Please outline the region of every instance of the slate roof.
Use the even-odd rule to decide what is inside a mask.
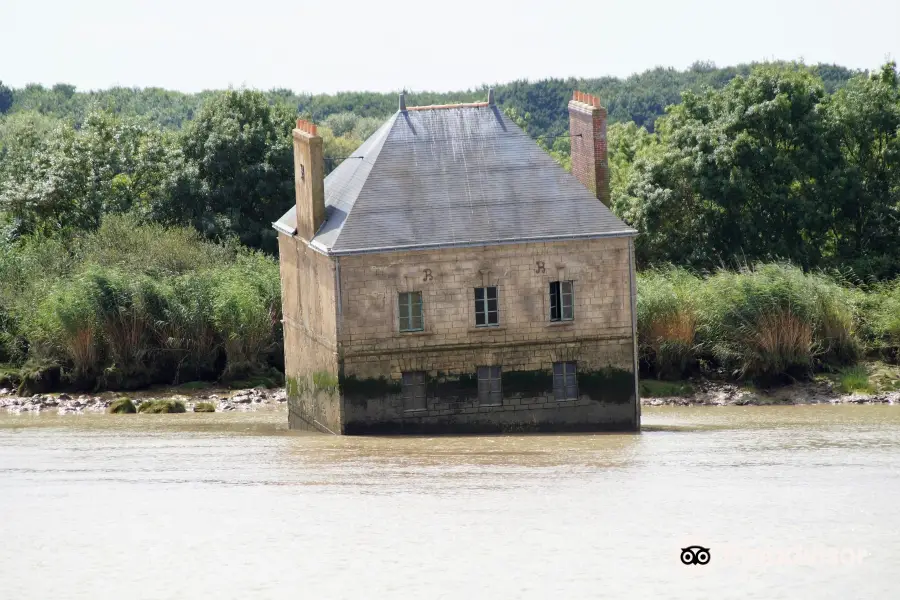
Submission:
[[[352,155],[325,178],[326,219],[311,243],[319,250],[335,255],[399,250],[636,235],[636,231],[626,225],[501,112],[495,104],[486,104],[398,111]],[[296,207],[292,207],[274,226],[282,232],[296,233]]]

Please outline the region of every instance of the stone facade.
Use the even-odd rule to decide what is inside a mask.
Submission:
[[[285,300],[285,335],[292,427],[313,428],[336,433],[638,429],[639,419],[634,364],[631,264],[631,239],[626,237],[560,242],[500,245],[430,251],[402,252],[326,257],[309,248],[301,239],[280,236]],[[552,281],[574,281],[574,320],[550,322],[549,286]],[[485,286],[497,286],[500,314],[498,326],[475,327],[474,289]],[[398,296],[402,292],[422,292],[424,331],[399,332]],[[477,370],[479,366],[501,366],[502,401],[487,407],[478,401]],[[578,397],[559,401],[553,396],[553,362],[577,363]],[[424,372],[427,379],[426,408],[408,409],[401,386],[402,372]],[[298,306],[288,305],[289,296],[298,300]]]
[[[285,370],[288,381],[287,389],[289,398],[289,423],[292,428],[340,431],[342,426],[341,402],[322,381],[329,374],[336,380],[339,367],[337,337],[335,261],[313,250],[301,239],[279,234],[279,243],[285,354]]]

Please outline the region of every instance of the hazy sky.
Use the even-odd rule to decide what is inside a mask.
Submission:
[[[474,0],[223,0],[202,2],[197,0],[0,0],[1,80],[18,88],[27,83],[71,83],[84,90],[115,86],[156,86],[187,91],[226,87],[289,88],[299,92],[333,92],[341,90],[452,90],[522,78],[624,76],[660,65],[684,68],[696,60],[711,60],[721,66],[770,59],[804,59],[807,63],[824,62],[869,69],[900,55],[900,0],[757,0],[746,2],[727,0]]]

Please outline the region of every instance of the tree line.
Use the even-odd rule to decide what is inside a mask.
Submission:
[[[568,163],[567,102],[574,87],[601,94],[612,118],[608,133],[613,211],[642,232],[637,247],[640,265],[671,263],[701,269],[761,260],[786,259],[805,268],[850,269],[861,278],[892,278],[900,269],[898,234],[900,203],[900,89],[896,65],[892,62],[871,73],[855,73],[837,66],[778,63],[724,68],[698,63],[685,71],[657,69],[625,79],[519,81],[496,88],[503,109],[566,167]],[[245,245],[275,252],[275,235],[269,226],[293,202],[290,128],[298,114],[321,123],[329,171],[354,151],[396,107],[396,96],[363,92],[305,96],[285,90],[263,92],[246,90],[187,94],[156,89],[78,92],[71,85],[0,87],[0,188],[0,227],[7,237],[94,229],[108,213],[132,213],[149,222],[193,226],[210,239],[236,238]],[[413,95],[409,102],[425,104],[480,99],[485,90]]]
[[[81,92],[66,84],[13,89],[0,85],[0,360],[55,365],[76,382],[158,381],[186,376],[269,373],[281,336],[275,327],[279,308],[275,234],[270,225],[294,202],[291,130],[297,115],[317,121],[325,142],[326,168],[331,171],[397,109],[397,95],[357,92],[307,96],[286,90],[232,90],[188,94],[156,89]],[[494,88],[501,107],[563,166],[569,165],[567,104],[573,88],[599,94],[610,113],[608,140],[613,211],[641,232],[635,248],[641,269],[675,265],[703,275],[770,262],[786,262],[855,287],[882,280],[874,301],[843,303],[842,328],[856,336],[855,314],[872,314],[864,348],[898,347],[896,285],[889,282],[900,273],[900,79],[894,62],[868,73],[833,66],[778,63],[720,68],[699,62],[686,71],[657,69],[625,79],[519,81]],[[409,94],[409,105],[483,100],[486,88],[458,92]],[[728,328],[711,326],[696,330],[707,336],[701,360],[734,366],[715,334]],[[665,321],[641,342],[651,356],[661,356],[659,331],[675,330]],[[825,349],[837,338],[816,328],[831,317],[810,320],[811,339]],[[781,281],[801,281],[792,275],[765,285],[766,297],[783,298]],[[123,354],[125,334],[140,337],[140,355]],[[250,330],[258,341],[251,352],[235,343]],[[180,256],[180,265],[162,273],[153,263]],[[200,349],[180,345],[193,336],[210,344]],[[641,294],[649,299],[651,276],[646,276]],[[180,335],[167,324],[197,333]],[[261,278],[246,277],[251,267]]]
[[[613,210],[642,233],[637,242],[638,257],[642,265],[669,263],[704,269],[768,260],[788,260],[806,269],[834,269],[861,280],[892,278],[900,272],[900,80],[895,63],[889,63],[873,73],[856,75],[831,94],[821,79],[809,70],[768,66],[755,69],[746,77],[737,77],[719,90],[689,91],[658,120],[655,133],[631,124],[613,126],[609,135],[612,168]]]

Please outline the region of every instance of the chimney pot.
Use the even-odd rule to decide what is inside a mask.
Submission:
[[[405,94],[406,93],[402,92],[399,95],[399,110],[402,112],[406,112],[407,108],[405,98]]]
[[[493,88],[489,88],[488,95],[488,104],[490,105],[494,105],[495,103],[495,95],[494,90]]]

